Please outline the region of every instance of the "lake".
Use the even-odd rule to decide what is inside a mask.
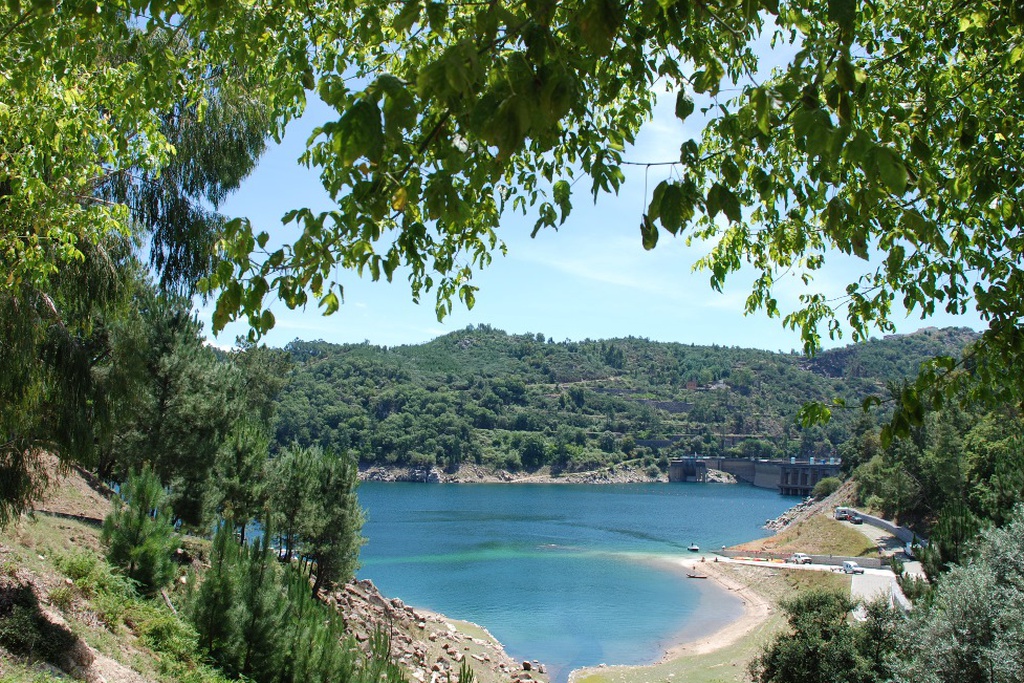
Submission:
[[[674,556],[695,556],[686,547],[695,542],[705,551],[765,536],[762,525],[798,501],[745,485],[701,484],[547,485],[462,484],[456,485],[364,482],[359,487],[360,502],[367,511],[359,578],[369,578],[389,597],[487,627],[515,659],[536,659],[547,665],[553,681],[565,681],[571,669],[598,664],[640,664],[656,661],[670,644],[709,633],[741,615],[740,601],[709,582],[689,580],[666,561]]]

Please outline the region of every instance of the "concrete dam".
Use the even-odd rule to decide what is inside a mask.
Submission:
[[[823,478],[840,475],[841,461],[837,458],[822,459],[816,458],[801,460],[794,458],[788,460],[755,460],[739,458],[701,458],[694,457],[669,460],[669,482],[706,482],[708,469],[715,469],[732,474],[739,480],[761,488],[777,490],[783,495],[806,496],[810,495],[815,485]]]

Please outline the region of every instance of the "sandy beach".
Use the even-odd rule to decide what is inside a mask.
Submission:
[[[660,661],[667,661],[688,654],[705,654],[729,646],[747,635],[767,620],[773,611],[769,601],[756,593],[747,586],[730,578],[717,569],[719,562],[709,561],[702,562],[698,559],[682,558],[675,561],[686,571],[705,575],[723,589],[732,593],[742,600],[743,608],[742,616],[711,634],[693,641],[682,642],[671,646]]]
[[[759,629],[770,619],[774,611],[772,603],[746,585],[732,578],[719,569],[729,562],[721,557],[718,562],[706,557],[703,563],[698,555],[693,557],[651,558],[659,564],[667,564],[685,580],[700,581],[686,577],[688,573],[700,574],[717,589],[729,593],[741,602],[742,612],[739,616],[712,632],[695,638],[680,634],[680,641],[669,644],[659,661],[646,665],[615,665],[583,668],[575,670],[569,675],[569,683],[576,683],[597,672],[605,676],[617,672],[641,672],[663,666],[685,657],[705,655],[733,646]]]

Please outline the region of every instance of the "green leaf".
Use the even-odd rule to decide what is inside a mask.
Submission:
[[[448,19],[448,5],[443,2],[429,2],[426,6],[427,21],[432,31],[439,34],[443,32]]]
[[[709,217],[713,218],[719,211],[723,212],[730,221],[739,223],[742,219],[742,214],[740,202],[733,192],[720,183],[717,183],[711,187],[708,193],[706,204]]]
[[[604,56],[610,51],[614,38],[622,22],[623,16],[622,7],[614,0],[587,0],[578,15],[580,32],[583,40],[597,56]]]
[[[323,315],[327,316],[332,314],[339,310],[340,302],[336,293],[332,290],[325,296],[321,300],[319,304],[324,310]]]
[[[836,72],[837,82],[846,90],[852,92],[857,86],[857,82],[855,72],[853,67],[847,56],[844,54],[839,59]]]
[[[684,121],[693,113],[695,105],[692,99],[681,88],[677,95],[675,109],[675,116],[682,121]]]
[[[856,15],[856,0],[828,0],[828,19],[838,25],[845,39],[844,42],[848,42],[852,37]]]
[[[915,135],[911,137],[910,151],[915,157],[921,161],[927,163],[931,162],[932,156],[932,151],[930,147],[921,136]]]
[[[382,74],[377,80],[374,85],[384,93],[383,111],[387,136],[399,136],[400,131],[412,128],[417,123],[417,113],[415,99],[401,80],[390,74]]]
[[[392,25],[394,30],[399,33],[405,33],[409,31],[413,25],[419,21],[421,11],[422,11],[420,0],[407,0],[404,5],[401,11],[396,15]]]
[[[276,323],[275,315],[269,310],[264,310],[260,318],[260,332],[265,333],[272,329]]]
[[[364,157],[372,162],[378,162],[383,154],[384,135],[381,124],[381,113],[376,103],[365,99],[355,103],[343,116],[339,124],[338,130],[334,137],[334,144],[343,165],[352,166],[356,160]]]
[[[805,428],[821,424],[826,424],[830,421],[832,414],[831,408],[819,402],[810,402],[805,404],[798,410],[797,419],[800,423]]]
[[[658,210],[660,219],[662,224],[668,231],[674,235],[678,233],[682,226],[683,222],[683,193],[681,188],[677,184],[669,183],[665,187],[660,199]]]
[[[658,240],[658,231],[656,225],[650,221],[646,213],[642,218],[641,226],[640,227],[641,231],[643,248],[649,251],[656,247]]]
[[[870,157],[882,182],[888,190],[894,194],[901,195],[906,192],[908,180],[908,172],[902,161],[894,151],[887,147],[877,146],[870,153]]]
[[[570,201],[571,189],[570,184],[564,180],[560,180],[555,183],[553,187],[553,197],[555,204],[560,208],[560,224],[564,223],[571,210],[572,206]]]

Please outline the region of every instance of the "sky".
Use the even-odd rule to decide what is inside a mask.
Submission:
[[[670,167],[626,166],[626,182],[617,195],[604,195],[592,202],[586,177],[574,187],[572,213],[558,231],[546,230],[530,238],[534,216],[508,215],[497,233],[507,246],[507,257],[496,254],[491,266],[475,274],[473,283],[479,287],[472,311],[457,301],[452,314],[438,322],[431,291],[414,304],[408,284],[398,272],[393,283],[361,279],[353,272],[341,272],[345,301],[336,314],[325,318],[313,303],[304,310],[290,310],[278,301],[270,306],[278,323],[262,340],[270,346],[282,346],[295,339],[391,346],[422,343],[466,326],[487,324],[510,333],[541,333],[557,341],[636,336],[658,341],[746,347],[785,352],[802,349],[799,333],[785,328],[779,318],[769,319],[762,311],[744,316],[744,305],[753,277],[749,272],[733,275],[722,292],[712,290],[707,273],[692,271],[693,263],[707,251],[663,232],[655,250],[643,250],[639,227],[651,190],[671,173]],[[315,172],[296,163],[313,128],[329,119],[331,112],[320,102],[311,102],[304,116],[290,125],[281,144],[270,147],[254,173],[219,208],[224,215],[249,217],[256,231],[267,230],[272,236],[284,234],[280,219],[288,210],[303,207],[321,210],[332,208]],[[661,97],[652,121],[642,129],[634,147],[626,150],[625,160],[643,163],[678,160],[680,143],[700,136],[700,109],[684,123],[674,117],[674,94]],[[814,287],[839,296],[865,267],[864,261],[836,253],[815,277]],[[963,326],[982,329],[978,316],[955,317],[941,314],[924,321],[916,316],[895,319],[898,333],[908,333],[927,326]],[[783,310],[804,291],[796,275],[778,282],[775,291]],[[244,323],[234,323],[209,342],[227,347],[249,330]],[[200,316],[209,331],[213,303],[200,307]],[[833,341],[822,335],[825,348],[850,344],[849,335]]]

